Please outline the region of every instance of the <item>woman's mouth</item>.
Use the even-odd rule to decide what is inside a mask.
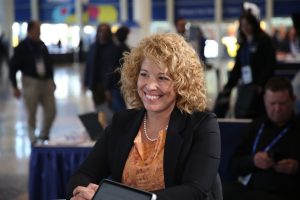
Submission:
[[[153,95],[145,94],[145,97],[150,100],[155,100],[159,99],[160,96],[158,95]]]

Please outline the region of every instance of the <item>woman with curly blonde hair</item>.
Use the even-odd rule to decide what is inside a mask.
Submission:
[[[203,111],[206,107],[206,89],[204,79],[203,65],[200,61],[194,49],[179,36],[175,34],[167,34],[163,35],[155,35],[150,38],[144,39],[137,48],[134,48],[131,53],[126,55],[124,58],[124,63],[122,69],[121,77],[122,87],[121,87],[123,94],[129,105],[135,108],[139,108],[143,107],[143,103],[140,98],[137,92],[137,80],[140,70],[142,62],[145,58],[149,58],[158,65],[160,69],[167,70],[172,80],[174,80],[174,88],[177,94],[178,94],[176,106],[182,111],[189,113],[196,111]]]
[[[124,57],[124,63],[121,69],[121,89],[127,103],[132,109],[115,114],[111,123],[106,129],[102,138],[98,140],[92,151],[80,168],[71,179],[69,187],[69,196],[73,199],[91,199],[98,187],[99,182],[104,178],[109,177],[113,180],[135,188],[153,192],[161,200],[183,200],[222,199],[220,181],[217,173],[220,157],[220,140],[219,129],[215,115],[206,110],[206,92],[205,88],[203,66],[196,53],[190,45],[185,42],[184,38],[176,34],[170,33],[166,34],[156,34],[145,38]]]

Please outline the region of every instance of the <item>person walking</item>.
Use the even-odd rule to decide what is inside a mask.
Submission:
[[[56,115],[56,109],[54,92],[56,87],[53,77],[54,72],[52,60],[46,46],[40,38],[40,22],[36,21],[32,21],[28,23],[27,32],[27,37],[15,48],[13,56],[10,62],[10,78],[13,88],[13,95],[18,99],[23,95],[28,116],[28,131],[30,140],[34,145],[39,139],[43,141],[49,140],[49,136],[50,130]],[[38,138],[35,134],[36,128],[36,114],[39,105],[41,105],[43,112],[42,128],[41,129]],[[20,70],[22,74],[22,91],[17,83],[16,74]]]

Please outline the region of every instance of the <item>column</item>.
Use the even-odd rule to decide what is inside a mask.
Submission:
[[[139,25],[139,29],[136,36],[139,37],[135,40],[139,41],[138,40],[150,34],[150,28],[152,16],[152,5],[151,0],[142,0],[144,1],[138,0],[133,0],[133,18]]]
[[[83,11],[82,9],[83,5],[85,2],[82,0],[75,0],[75,14],[76,24],[79,28],[78,37],[78,39],[79,37],[78,46],[81,39],[82,37],[83,39],[83,19],[82,15]],[[78,63],[79,61],[79,48],[75,48],[74,55],[74,59],[75,63]]]
[[[82,34],[83,23],[82,16],[82,11],[83,13],[82,8],[83,4],[82,0],[75,0],[75,12],[76,24],[79,26],[80,30],[80,37]]]
[[[266,0],[266,32],[271,33],[271,20],[273,16],[274,1],[272,0]]]
[[[3,5],[1,6],[0,7],[0,33],[4,33],[4,39],[6,39],[9,43],[9,47],[11,47],[12,39],[12,25],[14,21],[14,1],[10,0],[0,0],[0,5]]]
[[[39,1],[37,0],[32,0],[30,1],[31,15],[31,20],[39,20]]]
[[[167,11],[166,9],[167,20],[171,26],[174,26],[174,12],[175,8],[174,4],[174,0],[167,0],[166,3],[166,7]]]
[[[222,51],[221,44],[221,28],[222,18],[223,14],[222,11],[223,0],[215,0],[214,5],[215,3],[215,15],[216,33],[216,38],[218,45],[218,51],[217,64],[219,65],[221,62]],[[224,80],[224,76],[228,75],[227,74],[227,70],[226,67],[215,66],[217,71],[218,79],[218,89],[219,91],[221,87],[222,88]]]
[[[128,0],[119,0],[120,8],[120,21],[122,22],[126,22],[128,19]]]

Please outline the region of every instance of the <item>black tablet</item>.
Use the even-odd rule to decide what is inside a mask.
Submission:
[[[92,200],[155,200],[158,198],[157,197],[154,193],[148,192],[130,187],[120,183],[112,181],[108,179],[103,179],[99,185],[99,187],[94,196]]]

